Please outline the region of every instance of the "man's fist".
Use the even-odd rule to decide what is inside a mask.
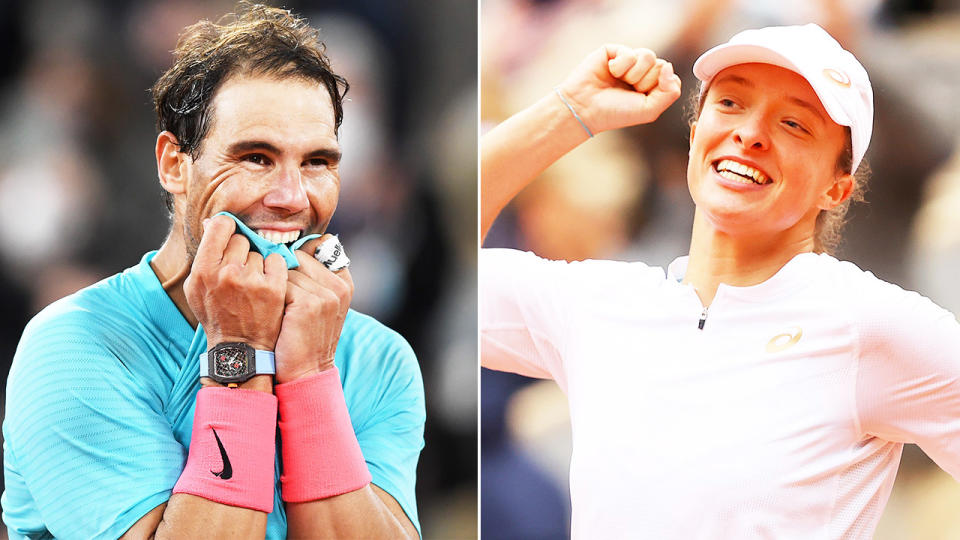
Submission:
[[[318,245],[332,235],[327,234],[320,238],[308,242],[294,253],[300,264],[299,268],[289,271],[286,289],[285,304],[281,330],[275,350],[277,367],[276,380],[278,384],[318,373],[333,366],[337,343],[352,299],[353,283],[348,269],[344,268],[336,272],[332,272],[312,256]]]
[[[205,330],[209,346],[226,341],[246,342],[258,350],[274,351],[279,333],[286,291],[287,271],[286,265],[281,255],[273,254],[264,259],[259,253],[250,250],[250,244],[243,235],[235,234],[236,223],[227,216],[217,216],[206,221],[202,238],[189,275],[184,282],[184,292],[189,306]]]
[[[680,96],[680,78],[674,74],[672,64],[655,56],[649,49],[633,49],[620,45],[608,44],[592,52],[577,66],[560,86],[561,91],[593,133],[652,122]]]

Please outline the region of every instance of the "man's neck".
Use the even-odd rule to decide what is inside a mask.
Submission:
[[[796,230],[789,230],[777,235],[745,238],[730,236],[714,228],[698,211],[695,216],[687,269],[682,282],[692,284],[704,306],[708,306],[712,303],[720,283],[741,287],[756,285],[769,279],[799,253],[812,252],[814,248],[812,232],[798,235]]]
[[[174,224],[167,238],[150,263],[163,288],[181,313],[194,329],[198,326],[198,322],[187,302],[183,288],[183,284],[190,271],[190,266],[186,253],[182,229],[179,224]]]

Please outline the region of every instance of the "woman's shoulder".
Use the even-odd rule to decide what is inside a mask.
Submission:
[[[919,321],[949,320],[955,321],[954,315],[920,293],[882,279],[869,270],[862,268],[853,262],[840,260],[828,255],[822,254],[818,256],[817,280],[825,293],[849,306],[854,316],[865,324],[905,325],[905,320],[911,320],[910,326]]]
[[[551,278],[578,281],[587,280],[591,281],[602,280],[608,282],[622,280],[658,283],[665,281],[666,274],[663,268],[649,265],[641,262],[600,259],[589,259],[578,261],[554,260],[541,257],[532,252],[513,249],[494,248],[490,249],[481,249],[480,269],[481,273],[486,272],[508,271],[512,273],[528,273],[547,280]]]

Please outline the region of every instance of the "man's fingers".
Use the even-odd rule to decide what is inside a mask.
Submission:
[[[278,253],[272,253],[264,259],[263,268],[263,272],[268,278],[275,277],[278,279],[286,280],[288,275],[288,269],[285,259]]]
[[[215,216],[206,221],[198,248],[195,260],[197,264],[209,266],[219,264],[223,258],[223,254],[236,228],[235,222],[226,216]]]
[[[288,285],[295,285],[307,291],[316,292],[320,291],[323,287],[320,281],[309,276],[299,269],[296,269],[289,272],[287,281]]]
[[[254,250],[249,250],[247,256],[245,263],[246,268],[259,274],[264,274],[264,258],[260,253]]]
[[[233,234],[230,238],[223,252],[222,262],[226,264],[231,263],[243,265],[247,260],[248,255],[251,246],[247,238],[240,234]]]
[[[301,264],[300,268],[290,271],[288,277],[288,282],[297,283],[305,289],[312,291],[322,289],[331,290],[341,297],[345,296],[352,297],[353,289],[353,281],[348,269],[344,268],[336,272],[332,272],[317,261],[309,261],[306,254],[297,254]],[[313,284],[307,283],[308,280]]]
[[[318,267],[317,263],[320,263],[319,267],[329,268],[328,263],[335,261],[331,266],[335,268],[349,263],[349,259],[346,255],[345,251],[336,236],[328,233],[321,236],[306,243],[302,246],[294,253],[301,265],[307,273],[313,275]],[[320,260],[317,259],[317,251],[320,246],[326,246],[321,251]]]
[[[352,297],[351,290],[347,288],[347,284],[338,278],[330,275],[328,283],[322,284],[315,281],[301,272],[295,270],[290,272],[287,284],[287,293],[285,301],[288,304],[301,299],[315,301],[319,299],[323,302],[319,305],[327,306],[326,309],[334,308],[333,311],[341,314],[345,312],[348,307]]]
[[[286,306],[292,303],[297,299],[309,294],[302,286],[297,284],[294,279],[291,279],[289,275],[286,285],[285,299],[284,301]]]
[[[329,238],[331,238],[335,235],[327,233],[318,238],[312,239],[302,245],[298,249],[298,251],[302,251],[308,254],[312,257],[319,246],[322,242]]]
[[[342,280],[348,285],[350,291],[351,297],[354,290],[354,283],[352,279],[352,275],[350,274],[349,269],[345,267],[345,268],[333,273]]]

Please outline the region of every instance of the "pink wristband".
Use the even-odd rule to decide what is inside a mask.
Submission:
[[[199,496],[219,503],[267,512],[272,512],[274,502],[275,444],[277,409],[277,397],[261,391],[233,388],[204,387],[198,392],[189,452],[186,465],[173,491]]]
[[[304,502],[331,497],[360,489],[372,481],[350,420],[337,368],[333,367],[316,375],[274,386],[279,403],[283,466],[281,495],[285,502]]]

